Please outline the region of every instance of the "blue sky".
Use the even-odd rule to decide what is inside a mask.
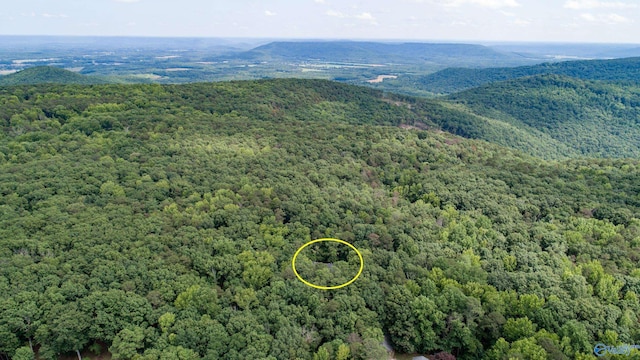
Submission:
[[[387,39],[503,41],[544,41],[640,43],[640,1],[635,0],[263,0],[22,0],[4,2],[0,7],[0,35],[60,35],[217,37]]]

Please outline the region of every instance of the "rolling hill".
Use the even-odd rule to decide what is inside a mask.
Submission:
[[[508,80],[520,77],[547,74],[563,75],[586,80],[635,81],[640,81],[640,57],[605,60],[580,60],[559,62],[517,67],[473,69],[469,68],[449,68],[424,76],[409,76],[404,79],[405,85],[419,90],[426,91],[436,94],[448,94],[494,82]]]
[[[539,75],[486,85],[451,95],[447,98],[452,106],[463,109],[476,116],[500,122],[502,126],[513,127],[528,134],[524,139],[540,141],[540,150],[549,154],[555,150],[559,152],[555,155],[595,157],[640,157],[640,88],[636,85],[622,85],[596,81],[586,81],[559,75]],[[515,142],[486,134],[482,138],[506,145],[523,148]],[[475,122],[471,127],[476,126],[479,122]]]
[[[105,79],[92,76],[83,75],[60,68],[48,66],[39,66],[35,67],[31,67],[15,73],[3,76],[0,76],[0,86],[19,85],[26,85],[50,83],[67,84],[79,84],[83,85],[98,84],[105,84],[109,82]]]

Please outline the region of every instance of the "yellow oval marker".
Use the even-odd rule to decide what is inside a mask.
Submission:
[[[320,239],[314,240],[307,243],[300,247],[295,253],[292,259],[292,267],[295,274],[298,279],[305,284],[309,286],[317,289],[326,290],[330,290],[339,289],[343,287],[347,286],[354,282],[361,274],[364,267],[364,263],[362,255],[353,245],[345,241],[333,238],[322,238]],[[313,244],[319,242],[335,242],[343,244],[348,246],[355,251],[359,258],[360,262],[360,267],[358,273],[349,281],[343,284],[335,286],[322,286],[311,283],[303,279],[299,274],[296,269],[295,263],[297,257],[302,250],[306,247]]]

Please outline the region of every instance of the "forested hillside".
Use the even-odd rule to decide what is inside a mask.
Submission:
[[[528,76],[547,74],[563,75],[585,80],[631,81],[636,83],[640,77],[640,57],[618,59],[568,61],[538,64],[538,65],[502,68],[496,67],[478,69],[468,68],[448,68],[428,75],[418,76],[408,76],[401,82],[404,87],[409,87],[415,90],[426,91],[435,94],[449,94],[498,81],[503,81]]]
[[[491,84],[449,96],[450,100],[468,107],[472,113],[508,124],[530,135],[530,139],[539,139],[544,150],[559,149],[565,146],[565,156],[612,157],[640,158],[640,88],[636,85],[621,85],[602,82],[584,81],[559,75],[542,75]],[[520,147],[508,141],[504,145]]]
[[[71,71],[50,66],[36,66],[8,75],[0,76],[0,86],[15,85],[28,85],[49,83],[68,84],[81,84],[85,85],[96,84],[105,84],[109,82],[107,80],[99,77],[82,75]]]
[[[51,85],[0,88],[0,340],[0,357],[32,358],[31,344],[41,360],[109,351],[115,359],[386,359],[382,338],[387,335],[397,352],[449,353],[460,359],[590,359],[595,342],[636,344],[640,339],[640,267],[640,162],[633,160],[577,160],[550,163],[503,147],[427,129],[426,105],[396,103],[372,90],[325,81],[273,80],[266,81],[179,85]],[[365,258],[363,276],[344,289],[325,291],[311,288],[296,279],[291,267],[293,252],[309,240],[326,237],[340,238],[356,246]],[[315,247],[300,255],[298,269],[316,283],[335,283],[352,276],[357,257],[330,247]]]

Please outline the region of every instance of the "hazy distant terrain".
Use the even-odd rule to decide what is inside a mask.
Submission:
[[[203,81],[238,80],[281,77],[318,78],[367,85],[367,81],[382,75],[398,76],[397,80],[386,80],[373,86],[382,89],[420,95],[433,96],[434,92],[406,83],[414,80],[414,76],[423,76],[450,67],[463,67],[468,68],[528,65],[545,62],[579,58],[607,58],[622,53],[633,53],[634,48],[626,45],[585,45],[566,48],[565,53],[560,48],[550,45],[546,48],[538,44],[503,45],[495,44],[489,45],[450,43],[328,41],[279,41],[248,39],[88,37],[52,37],[0,36],[0,74],[7,74],[33,66],[51,65],[80,73],[109,77],[115,82],[148,83],[181,83]]]

